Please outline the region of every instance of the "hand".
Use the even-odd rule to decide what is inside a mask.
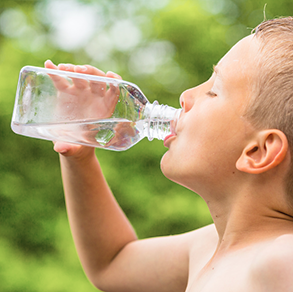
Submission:
[[[60,76],[54,75],[50,75],[55,87],[58,91],[58,113],[60,119],[70,120],[83,119],[100,119],[109,118],[113,113],[119,97],[119,88],[112,84],[111,83],[108,90],[106,87],[106,82],[90,81],[78,78],[72,78],[72,84],[66,79]],[[46,68],[57,69],[65,71],[80,73],[112,78],[121,79],[120,76],[112,72],[105,73],[98,69],[89,65],[81,66],[77,66],[70,64],[60,64],[57,66],[50,61],[46,61],[45,66]]]
[[[58,99],[59,103],[58,108],[58,115],[66,116],[70,116],[75,119],[101,119],[110,117],[114,110],[119,97],[119,88],[111,84],[107,91],[105,83],[92,81],[88,82],[88,81],[76,78],[72,78],[72,84],[68,82],[65,78],[54,75],[50,75],[58,92]],[[106,74],[102,71],[89,65],[81,66],[77,66],[70,64],[60,64],[56,66],[49,60],[44,63],[46,68],[63,70],[72,72],[88,74],[112,78],[121,79],[120,76],[112,72],[107,72]],[[72,156],[85,151],[84,148],[90,148],[92,147],[87,147],[65,143],[56,142],[54,146],[54,150],[65,156]]]

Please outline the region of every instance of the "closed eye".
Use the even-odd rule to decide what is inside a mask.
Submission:
[[[218,95],[212,91],[208,91],[206,94],[211,97],[215,97]]]

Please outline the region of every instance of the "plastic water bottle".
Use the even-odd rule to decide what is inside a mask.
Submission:
[[[20,73],[11,126],[15,133],[31,137],[54,141],[60,141],[119,151],[128,149],[145,137],[151,141],[154,137],[162,141],[174,131],[181,110],[165,105],[159,105],[157,101],[151,104],[136,85],[122,80],[58,70],[27,66],[20,71]]]

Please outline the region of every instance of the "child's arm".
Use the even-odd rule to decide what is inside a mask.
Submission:
[[[67,144],[57,142],[53,148],[60,153],[60,158],[65,197],[69,220],[73,236],[80,259],[86,273],[93,284],[104,291],[148,291],[173,292],[185,291],[187,283],[189,266],[189,252],[191,243],[196,242],[197,235],[193,233],[183,235],[143,240],[137,240],[134,230],[115,200],[102,172],[93,148]],[[62,90],[68,90],[67,86],[60,85],[64,80],[55,80]],[[88,67],[92,74],[103,75],[96,69]],[[52,63],[46,62],[46,68],[57,68]],[[77,67],[66,66],[69,71]],[[109,73],[107,77],[117,77]]]
[[[131,225],[116,202],[104,178],[93,149],[77,146],[71,147],[67,144],[55,143],[55,151],[69,150],[65,154],[60,156],[66,203],[70,225],[78,253],[82,264],[87,275],[94,285],[103,290],[108,291],[182,291],[186,289],[188,273],[188,253],[191,234],[138,241]]]

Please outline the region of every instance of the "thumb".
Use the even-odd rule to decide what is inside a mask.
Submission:
[[[71,144],[62,142],[54,142],[54,150],[60,154],[64,155],[65,156],[71,156],[78,152],[82,146],[80,145]]]

